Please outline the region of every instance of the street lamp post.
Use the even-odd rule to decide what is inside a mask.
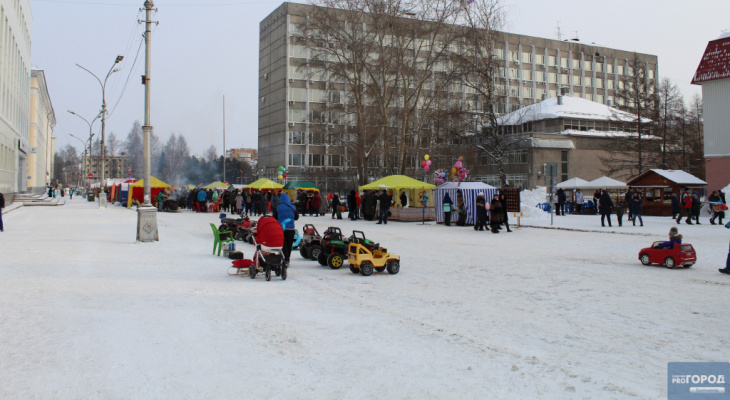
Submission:
[[[90,122],[86,119],[78,114],[70,110],[66,110],[71,114],[76,116],[86,122],[89,127],[89,144],[88,149],[89,151],[87,160],[88,168],[89,172],[91,172],[91,166],[93,135],[94,137],[93,129],[93,125],[95,121],[101,117],[101,114],[99,114]]]
[[[86,142],[83,140],[77,137],[72,134],[69,134],[69,136],[78,140],[81,142],[84,150],[83,151],[82,160],[86,155],[87,149]],[[87,174],[82,163],[81,176],[81,182],[77,181],[77,183],[81,184],[82,183],[84,179],[84,175]]]
[[[103,82],[93,73],[86,68],[76,63],[76,65],[92,75],[100,84],[102,92],[102,107],[100,115],[101,115],[101,140],[100,144],[101,148],[101,193],[99,199],[99,207],[106,207],[107,203],[105,185],[105,121],[106,113],[105,88],[108,79],[110,75],[121,70],[118,68],[114,68],[118,63],[122,61],[124,57],[119,54],[116,58],[114,63],[108,72]]]
[[[145,23],[145,74],[142,78],[142,82],[145,86],[145,122],[143,127],[144,139],[143,154],[144,152],[144,195],[143,204],[138,208],[137,241],[144,242],[153,242],[159,240],[157,219],[156,214],[156,209],[151,203],[151,136],[153,128],[151,124],[151,34],[153,21],[152,18],[152,11],[155,10],[153,0],[146,0],[144,3],[145,17],[144,21],[137,21]]]

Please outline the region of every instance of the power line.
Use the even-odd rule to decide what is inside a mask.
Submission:
[[[190,3],[186,4],[182,3],[176,4],[164,4],[164,7],[200,7],[223,6],[239,6],[243,5],[266,4],[277,3],[277,1],[234,1],[236,2],[220,3],[212,3],[196,4]],[[117,3],[85,1],[63,0],[32,0],[35,2],[44,2],[51,3],[70,4],[91,5],[112,6],[137,6],[137,3]]]
[[[133,73],[141,48],[144,42],[145,41],[140,39],[140,44],[134,59],[132,67],[130,68],[129,73],[118,99],[115,104],[110,113],[109,114],[110,117],[114,112],[122,98],[132,73]]]

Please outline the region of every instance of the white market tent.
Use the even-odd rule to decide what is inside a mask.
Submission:
[[[585,188],[588,183],[588,181],[582,179],[577,177],[575,177],[560,183],[556,185],[557,188],[570,189],[572,189]]]
[[[498,191],[496,187],[480,182],[462,182],[460,185],[453,182],[447,182],[433,189],[434,200],[436,212],[437,222],[444,222],[443,199],[447,192],[452,201],[455,209],[457,205],[457,190],[461,190],[466,212],[466,224],[474,224],[476,221],[476,199],[479,192],[484,193],[485,199],[488,203]],[[451,223],[455,223],[458,217],[455,213],[452,212]]]
[[[614,179],[604,176],[591,181],[586,183],[582,188],[589,189],[626,189],[627,185],[624,183]]]

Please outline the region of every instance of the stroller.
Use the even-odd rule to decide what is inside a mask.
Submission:
[[[287,267],[282,250],[284,242],[284,236],[282,227],[276,219],[272,217],[264,216],[259,219],[257,224],[256,231],[251,237],[256,250],[252,262],[248,267],[249,277],[253,280],[259,272],[263,272],[265,277],[266,281],[270,281],[272,271],[284,281],[287,276]]]

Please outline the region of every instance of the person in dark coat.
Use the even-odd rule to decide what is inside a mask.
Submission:
[[[608,226],[610,227],[612,226],[611,221],[611,212],[614,206],[609,194],[606,190],[603,190],[599,200],[599,204],[598,208],[601,215],[601,220],[602,226],[605,226],[604,219],[608,219]]]
[[[464,226],[466,223],[466,218],[465,205],[462,192],[460,189],[457,189],[456,200],[456,205],[458,214],[458,218],[456,224],[459,226]]]
[[[504,195],[503,193],[499,195],[499,199],[502,207],[503,217],[503,221],[501,222],[505,225],[507,232],[512,232],[509,226],[508,221],[508,216],[507,203],[505,193]]]
[[[301,190],[298,193],[296,202],[296,206],[299,211],[299,213],[303,215],[306,209],[307,199],[307,193]]]
[[[477,196],[475,206],[476,204],[476,222],[474,228],[475,231],[483,231],[486,224],[487,217],[487,213],[486,202],[484,197],[484,193],[479,192]]]
[[[288,267],[293,243],[295,235],[295,230],[296,210],[295,206],[291,204],[288,194],[283,194],[280,199],[280,204],[276,209],[277,215],[277,219],[279,222],[284,224],[284,244],[282,249],[287,267]]]
[[[363,200],[363,212],[366,220],[373,221],[375,218],[376,198],[372,191],[366,191]]]
[[[5,199],[3,194],[1,192],[0,195],[0,232],[2,232],[4,231],[4,227],[2,217],[2,209],[5,208]]]
[[[566,196],[564,191],[561,187],[557,191],[557,199],[558,201],[556,205],[556,215],[565,215],[564,207],[565,207],[566,200]]]
[[[643,226],[643,220],[641,215],[642,213],[642,209],[643,201],[638,193],[634,193],[630,204],[630,208],[632,217],[632,222],[635,227],[635,223],[637,216],[640,222],[640,226]]]
[[[405,208],[407,205],[407,196],[405,192],[406,191],[402,191],[400,195],[400,201],[401,207]]]
[[[699,199],[699,197],[698,192],[694,192],[691,197],[692,199],[692,206],[691,210],[692,210],[691,216],[694,217],[696,225],[697,224],[701,224],[699,220],[702,204]]]
[[[725,193],[721,191],[723,190],[718,190],[718,194],[721,200],[721,203],[727,205],[726,200]],[[725,216],[725,211],[723,210],[721,210],[719,214],[719,224],[722,225],[723,225],[723,220]]]
[[[490,204],[490,225],[492,233],[499,233],[499,228],[503,221],[503,214],[502,203],[500,202],[499,195],[495,194]]]
[[[355,194],[356,194],[355,190],[351,190],[348,194],[347,196],[348,216],[349,219],[354,220],[356,219],[356,209],[357,207]]]
[[[623,216],[624,214],[626,209],[631,207],[630,206],[624,203],[619,200],[617,204],[616,203],[616,208],[615,212],[617,217],[618,225],[620,228],[622,225]]]
[[[631,205],[633,201],[633,196],[634,192],[632,191],[632,187],[628,187],[628,189],[624,196],[624,203],[628,208],[628,220],[634,221],[632,212]]]
[[[448,193],[448,192],[444,195],[442,203],[444,215],[444,220],[445,226],[450,226],[451,217],[451,213],[453,209],[453,203]]]
[[[671,198],[671,204],[670,208],[672,215],[672,219],[677,219],[677,214],[681,213],[679,200],[676,194],[672,193]]]
[[[719,269],[719,272],[726,274],[730,274],[730,249],[726,260],[726,267],[723,269]],[[730,229],[730,222],[724,226],[727,228]]]
[[[336,214],[338,220],[342,220],[341,209],[341,203],[338,195],[334,193],[331,204],[332,208],[332,219],[334,219]]]
[[[378,224],[387,224],[389,209],[391,205],[392,201],[392,196],[384,189],[378,197],[379,205],[379,213]]]

